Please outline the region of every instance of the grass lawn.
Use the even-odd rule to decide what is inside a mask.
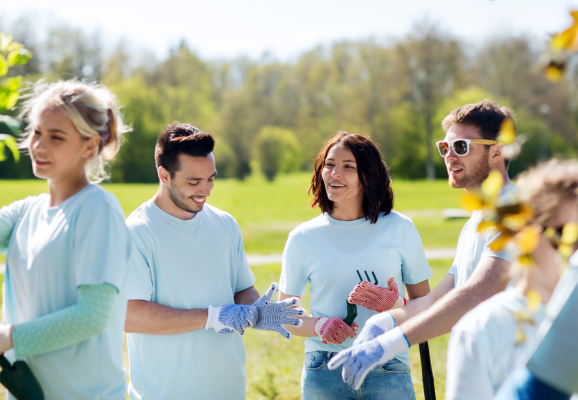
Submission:
[[[319,214],[318,208],[313,210],[308,207],[309,198],[307,192],[310,176],[309,172],[279,176],[272,184],[259,177],[251,177],[243,181],[232,179],[217,180],[210,198],[209,203],[232,214],[241,226],[246,254],[273,254],[282,252],[289,232],[300,223],[315,217]],[[461,191],[449,188],[446,181],[400,181],[394,180],[395,210],[403,212],[410,210],[409,216],[413,219],[420,234],[425,248],[454,247],[464,222],[463,220],[445,220],[441,218],[441,211],[445,208],[459,208],[459,198]],[[153,196],[157,188],[157,184],[104,184],[104,188],[117,196],[127,216],[141,204]],[[0,180],[0,207],[22,198],[47,191],[46,182],[41,180],[21,181]]]

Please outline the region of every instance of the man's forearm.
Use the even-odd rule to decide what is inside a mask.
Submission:
[[[125,328],[126,333],[136,333],[156,335],[166,335],[184,333],[202,329],[205,327],[208,315],[208,309],[195,309],[191,310],[177,309],[152,302],[143,300],[128,300]]]
[[[510,265],[508,261],[494,257],[489,257],[481,260],[464,286],[450,291],[436,302],[431,308],[400,325],[402,330],[410,344],[417,344],[450,332],[452,328],[459,320],[466,313],[482,302],[499,292],[504,290],[509,280],[508,270]],[[452,275],[448,275],[440,284],[440,286]]]
[[[248,305],[252,305],[255,301],[259,299],[259,294],[257,290],[252,286],[246,289],[235,293],[234,296],[234,303],[237,304]]]

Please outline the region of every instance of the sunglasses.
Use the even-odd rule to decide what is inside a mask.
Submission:
[[[447,154],[450,148],[451,148],[456,155],[461,156],[466,156],[469,152],[471,143],[477,143],[481,144],[490,145],[498,143],[498,142],[494,140],[476,139],[459,139],[452,141],[439,141],[435,143],[437,147],[440,155],[443,157]]]

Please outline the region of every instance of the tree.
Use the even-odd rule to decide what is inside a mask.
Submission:
[[[434,117],[441,102],[455,90],[461,86],[463,68],[461,64],[464,56],[460,43],[456,40],[443,34],[425,20],[415,33],[411,34],[396,46],[400,62],[400,78],[405,79],[407,90],[407,98],[411,101],[417,121],[425,131],[425,144],[427,159],[427,176],[430,180],[435,179],[433,131],[436,123]]]
[[[254,152],[254,156],[267,180],[272,181],[278,173],[282,173],[294,171],[298,169],[300,160],[299,147],[297,140],[292,131],[278,127],[272,126],[264,126],[258,133],[256,137]]]

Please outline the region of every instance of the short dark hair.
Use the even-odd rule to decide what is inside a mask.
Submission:
[[[156,142],[155,151],[155,164],[158,169],[162,165],[170,174],[172,178],[180,168],[179,155],[182,153],[194,157],[206,157],[213,151],[215,143],[213,136],[204,132],[190,124],[174,121],[164,127]]]
[[[442,122],[443,129],[447,132],[452,125],[457,124],[472,126],[478,129],[480,135],[483,139],[496,140],[499,134],[501,125],[506,118],[511,119],[515,127],[515,121],[512,110],[504,106],[500,107],[497,103],[487,99],[479,102],[462,106],[455,109],[446,116]],[[505,159],[505,166],[508,167],[510,160]]]
[[[337,145],[341,145],[351,151],[356,161],[359,180],[363,189],[363,207],[365,218],[376,224],[381,211],[386,215],[393,209],[394,195],[391,185],[391,179],[388,173],[389,168],[382,159],[378,147],[370,138],[357,134],[351,134],[340,130],[335,136],[328,140],[318,154],[314,162],[314,174],[308,191],[312,196],[311,208],[320,207],[323,213],[331,213],[333,209],[333,202],[329,200],[322,177],[322,171],[325,165],[325,160],[330,149]]]

